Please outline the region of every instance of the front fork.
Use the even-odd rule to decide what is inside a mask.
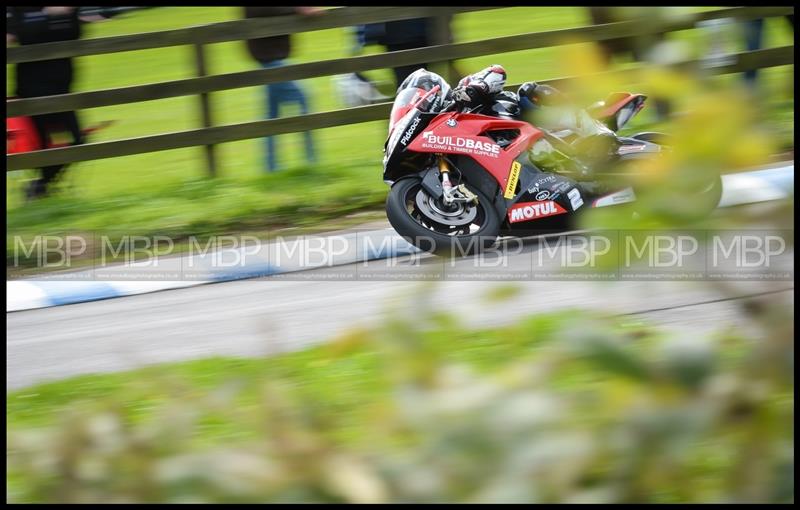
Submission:
[[[444,198],[445,203],[452,203],[452,185],[450,181],[449,176],[450,169],[446,160],[443,156],[439,155],[438,160],[438,166],[442,181],[443,190]]]
[[[449,165],[444,156],[440,154],[438,157],[438,167],[441,178],[443,193],[443,200],[446,205],[451,205],[458,202],[472,203],[477,205],[478,201],[478,197],[473,193],[462,183],[455,187],[452,184],[449,177],[450,169]]]

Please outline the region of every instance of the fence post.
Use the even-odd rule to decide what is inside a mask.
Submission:
[[[453,42],[452,36],[451,25],[452,15],[447,8],[442,8],[440,13],[430,18],[428,28],[430,32],[429,39],[433,45],[445,45]],[[454,86],[460,78],[454,68],[451,61],[432,63],[431,66],[432,70],[443,77],[449,83]]]
[[[198,77],[208,76],[205,57],[205,51],[204,44],[194,44],[196,68],[196,73]],[[200,96],[202,119],[204,128],[212,127],[212,121],[210,103],[210,93],[201,93]],[[204,145],[208,172],[211,177],[216,177],[216,163],[214,145]]]

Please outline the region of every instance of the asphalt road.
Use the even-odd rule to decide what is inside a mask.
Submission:
[[[613,314],[635,314],[638,318],[690,335],[728,328],[747,331],[756,341],[762,333],[743,319],[742,304],[750,299],[764,300],[770,306],[792,310],[794,281],[749,281],[727,282],[728,289],[703,281],[515,281],[521,291],[508,301],[493,304],[485,297],[492,287],[508,283],[480,281],[327,281],[323,278],[353,271],[379,271],[385,262],[375,261],[372,266],[355,265],[294,274],[291,279],[267,279],[226,282],[85,303],[7,313],[7,387],[11,389],[79,374],[119,371],[150,364],[220,355],[250,356],[267,355],[300,349],[329,340],[354,326],[379,323],[389,314],[416,317],[421,306],[458,312],[469,325],[488,326],[510,322],[532,313],[573,308]],[[532,255],[542,248],[531,241],[511,260],[524,270]],[[436,271],[442,260],[426,256],[413,271]],[[459,267],[468,271],[472,260],[464,259]],[[793,271],[793,260],[787,268]]]

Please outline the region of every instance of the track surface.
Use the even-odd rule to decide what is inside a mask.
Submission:
[[[511,322],[530,313],[568,309],[596,310],[610,314],[637,314],[636,318],[691,335],[726,328],[746,329],[756,341],[761,333],[742,319],[742,304],[749,299],[767,300],[770,306],[792,307],[794,281],[766,282],[728,282],[728,293],[709,282],[641,281],[513,281],[522,291],[511,300],[492,304],[485,298],[488,291],[500,282],[468,281],[413,282],[409,281],[320,281],[323,271],[313,273],[314,280],[283,281],[274,279],[236,281],[7,314],[7,384],[9,389],[80,374],[119,371],[150,364],[220,355],[257,356],[301,349],[330,339],[354,326],[380,323],[387,314],[406,314],[413,317],[418,306],[425,306],[420,293],[430,297],[431,306],[458,312],[468,325],[489,326]],[[523,266],[537,246],[531,242],[519,256]],[[424,259],[422,266],[436,266],[437,258]],[[328,271],[347,271],[347,265]]]

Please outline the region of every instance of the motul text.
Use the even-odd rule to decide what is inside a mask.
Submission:
[[[554,215],[566,213],[567,211],[555,202],[551,201],[529,202],[517,204],[510,208],[508,213],[509,221],[512,223],[531,220]]]

